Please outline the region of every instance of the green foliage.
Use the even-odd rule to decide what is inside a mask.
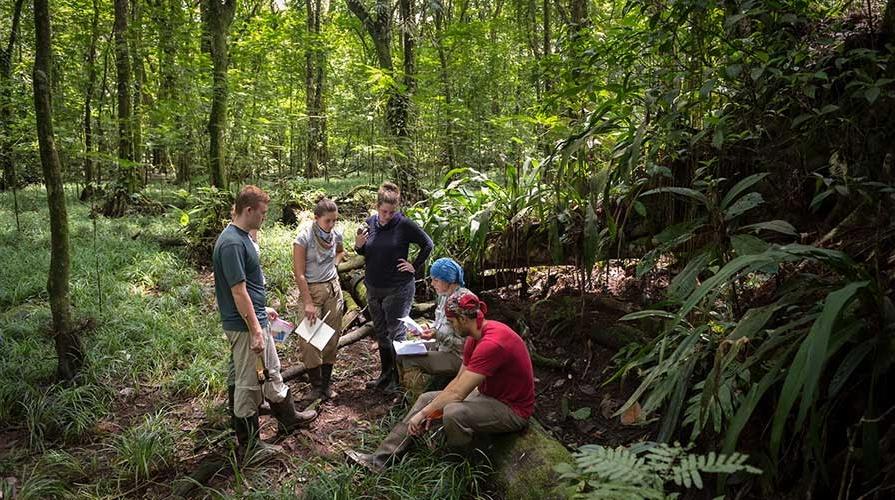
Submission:
[[[235,199],[233,194],[228,191],[221,191],[214,187],[202,187],[197,189],[195,195],[182,191],[178,194],[186,200],[182,204],[193,207],[185,211],[181,210],[179,217],[179,222],[193,257],[204,263],[210,262],[214,242],[231,218],[231,212]]]
[[[662,443],[642,443],[629,447],[610,448],[596,445],[584,445],[574,454],[575,464],[561,464],[555,468],[561,474],[561,478],[569,484],[573,498],[592,499],[671,499],[679,497],[679,493],[669,491],[670,484],[687,489],[693,488],[704,489],[703,474],[730,474],[739,473],[760,474],[761,470],[746,464],[748,456],[737,453],[727,455],[712,453],[704,455],[691,454],[677,443],[672,446]]]
[[[129,428],[119,435],[116,442],[113,446],[116,456],[115,464],[125,475],[137,482],[147,480],[157,472],[172,465],[177,440],[174,426],[164,409],[152,414],[146,415],[140,424]]]
[[[724,452],[733,452],[741,432],[767,391],[781,381],[768,444],[772,457],[776,457],[786,431],[788,437],[801,437],[817,457],[822,451],[815,448],[825,424],[804,426],[809,418],[812,422],[840,403],[839,391],[844,384],[873,386],[878,368],[857,369],[860,362],[870,351],[869,345],[880,347],[890,333],[880,338],[867,329],[868,321],[880,321],[886,326],[890,320],[868,317],[868,311],[877,310],[886,301],[861,268],[841,252],[794,244],[783,246],[772,246],[764,252],[737,257],[693,290],[667,324],[665,331],[653,346],[647,346],[629,360],[624,369],[639,368],[645,377],[620,412],[645,395],[644,412],[649,413],[667,404],[659,438],[670,439],[678,428],[680,415],[685,414],[682,425],[691,427],[691,439],[699,436],[709,421],[716,435],[724,434]],[[837,272],[837,277],[818,282],[809,274],[791,278],[792,286],[780,290],[772,304],[751,309],[738,321],[728,318],[725,323],[691,326],[684,320],[700,307],[713,308],[721,289],[735,277],[760,272],[768,267],[806,259],[825,265]],[[642,312],[622,319],[642,317]],[[880,359],[887,359],[885,348]],[[796,412],[794,404],[801,401]]]

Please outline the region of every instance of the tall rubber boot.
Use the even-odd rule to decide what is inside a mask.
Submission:
[[[311,388],[301,399],[299,404],[303,407],[307,407],[317,400],[324,400],[322,372],[322,366],[308,369],[306,372],[308,376]]]
[[[332,382],[333,364],[325,364],[321,366],[321,375],[322,381],[321,388],[321,392],[324,401],[335,398],[337,394],[332,388]]]
[[[397,371],[395,363],[395,354],[393,346],[380,342],[378,347],[380,359],[381,372],[379,376],[376,380],[367,382],[366,387],[369,389],[381,389],[389,385],[397,377]]]
[[[237,434],[238,438],[237,459],[241,464],[260,464],[284,453],[283,447],[269,444],[261,440],[260,433],[260,421],[257,413],[249,417],[243,418],[236,418],[237,422]],[[245,436],[242,441],[238,441],[241,434]]]
[[[295,405],[290,388],[282,402],[269,402],[271,408],[271,412],[278,422],[278,432],[283,435],[291,433],[303,425],[308,423],[316,418],[317,412],[311,410],[296,412]]]

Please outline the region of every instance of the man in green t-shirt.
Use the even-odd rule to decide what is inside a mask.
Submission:
[[[277,418],[282,431],[289,432],[317,416],[313,411],[296,413],[291,392],[281,379],[274,381],[279,387],[263,392],[259,372],[263,375],[274,365],[279,369],[279,362],[269,328],[269,320],[276,320],[276,312],[266,306],[266,290],[258,253],[249,232],[260,229],[268,210],[269,196],[259,188],[249,185],[241,190],[236,199],[232,221],[222,232],[216,241],[213,253],[216,298],[224,332],[230,344],[231,352],[228,374],[229,407],[241,457],[249,447],[265,453],[280,450],[259,440],[259,420],[258,409],[266,393],[274,395],[267,398],[273,415]]]

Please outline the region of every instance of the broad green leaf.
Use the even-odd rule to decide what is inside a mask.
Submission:
[[[777,356],[774,363],[757,384],[753,384],[734,415],[728,423],[728,429],[725,435],[723,449],[723,454],[729,454],[735,451],[739,436],[746,424],[749,420],[765,392],[783,376],[783,365],[789,358],[789,353],[795,346],[791,345]]]
[[[707,206],[707,200],[704,194],[691,188],[677,187],[661,187],[644,192],[640,196],[646,196],[661,193],[671,193],[681,195],[697,201]]]
[[[733,341],[742,338],[751,338],[761,330],[772,316],[782,305],[775,303],[762,307],[749,309],[731,333],[727,336],[726,340]]]
[[[751,175],[743,179],[733,186],[724,196],[721,201],[720,208],[725,209],[743,192],[759,182],[769,175],[768,173],[761,173],[757,174]]]
[[[758,192],[751,192],[740,198],[724,211],[724,216],[725,220],[729,221],[750,210],[760,205],[764,202],[763,197]]]
[[[569,414],[576,420],[585,420],[591,417],[592,411],[591,407],[582,407]]]
[[[863,361],[866,356],[874,349],[875,345],[872,341],[865,341],[850,351],[849,353],[839,366],[830,382],[828,392],[828,398],[832,399],[838,394],[854,371]]]
[[[747,234],[738,234],[731,237],[731,245],[738,256],[756,254],[766,251],[769,247],[769,244],[763,240],[754,236]]]
[[[741,227],[741,230],[748,230],[752,229],[759,230],[767,230],[798,237],[799,235],[794,226],[783,220],[774,220],[770,221],[762,222]]]
[[[801,403],[795,426],[800,426],[813,402],[823,365],[827,358],[828,343],[835,323],[842,311],[853,299],[860,289],[867,286],[868,281],[850,283],[844,287],[829,294],[826,298],[821,314],[812,326],[809,335],[804,339],[788,372],[773,420],[771,436],[771,450],[775,457],[778,453],[785,425],[795,401],[801,396]]]
[[[814,115],[810,113],[806,113],[796,117],[792,122],[791,127],[794,129],[806,121],[814,118]]]
[[[678,301],[682,300],[691,293],[696,286],[699,275],[708,267],[711,259],[711,252],[706,251],[692,258],[681,272],[672,279],[668,289],[667,294],[670,299]]]
[[[864,96],[868,103],[872,104],[876,101],[879,96],[881,91],[880,87],[876,86],[871,86],[864,91]]]
[[[642,217],[646,217],[647,213],[647,210],[644,204],[638,200],[635,200],[633,204],[634,209],[636,213]]]
[[[676,316],[672,313],[661,310],[644,310],[630,313],[619,318],[619,321],[630,321],[650,317],[658,317],[666,319],[671,319]]]

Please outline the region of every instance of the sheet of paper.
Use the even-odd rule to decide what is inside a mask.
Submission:
[[[285,342],[288,337],[295,329],[295,325],[280,318],[270,322],[270,329],[275,342]]]
[[[423,332],[423,328],[414,320],[408,316],[405,316],[398,319],[404,323],[408,330],[410,330],[416,334],[420,334]]]
[[[324,322],[329,313],[321,319],[318,319],[313,326],[309,325],[306,317],[299,325],[296,330],[300,337],[302,338],[318,350],[322,351],[336,331]]]
[[[427,344],[435,341],[422,341],[418,340],[404,341],[399,341],[395,340],[393,344],[397,355],[411,356],[416,355],[426,355],[428,351]]]

